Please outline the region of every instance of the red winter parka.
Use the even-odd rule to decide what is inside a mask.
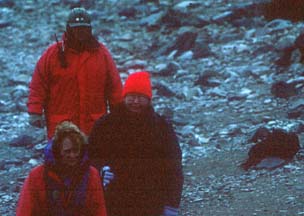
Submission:
[[[59,47],[63,47],[61,42],[52,45],[47,49],[39,60],[36,66],[30,85],[28,104],[28,113],[41,114],[44,112],[46,119],[48,134],[48,139],[53,136],[56,125],[64,120],[69,120],[76,124],[85,134],[89,134],[95,120],[106,113],[107,100],[110,106],[117,104],[121,99],[122,86],[120,77],[114,62],[109,52],[105,46],[100,43],[97,48],[81,52],[65,47],[64,53],[68,66],[65,68],[61,66],[59,58]]]
[[[16,212],[16,216],[43,216],[50,215],[51,209],[49,209],[47,198],[46,184],[44,176],[45,169],[45,165],[40,165],[32,170],[26,180],[23,186],[19,199]],[[85,197],[86,197],[83,208],[79,208],[77,211],[77,215],[81,216],[85,216],[89,215],[94,216],[106,216],[106,209],[104,199],[103,192],[100,179],[98,172],[95,168],[91,167],[89,169],[89,174],[86,192]]]

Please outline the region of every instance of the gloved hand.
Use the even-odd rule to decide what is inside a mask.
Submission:
[[[35,127],[42,128],[45,126],[44,123],[42,116],[43,115],[37,114],[29,114],[29,124]]]
[[[103,168],[102,166],[101,174],[103,182],[104,189],[105,188],[106,188],[109,183],[110,185],[110,183],[114,178],[114,174],[115,173],[111,172],[111,170],[109,166],[104,166]]]
[[[170,206],[164,206],[163,215],[164,216],[178,216],[178,209]]]

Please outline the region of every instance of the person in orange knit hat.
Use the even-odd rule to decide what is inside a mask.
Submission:
[[[183,179],[181,160],[181,150],[175,133],[172,126],[166,119],[155,112],[151,104],[152,96],[152,90],[149,72],[144,71],[131,74],[126,81],[123,90],[123,102],[117,106],[111,113],[100,118],[95,124],[89,137],[89,157],[93,165],[100,169],[104,167],[110,168],[115,177],[107,182],[105,193],[105,198],[109,216],[148,216],[157,215],[174,216],[178,215],[178,210],[181,198]]]

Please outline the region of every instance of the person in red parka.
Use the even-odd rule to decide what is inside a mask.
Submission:
[[[46,156],[46,160],[43,165],[40,165],[32,169],[25,181],[20,195],[16,211],[16,216],[55,216],[62,215],[85,216],[106,216],[106,211],[104,198],[99,173],[95,168],[89,165],[86,147],[87,143],[86,136],[81,132],[77,126],[70,122],[64,121],[56,127],[55,135],[52,147],[52,155]]]
[[[52,138],[56,125],[65,120],[71,121],[75,124],[88,136],[95,121],[100,117],[107,112],[108,107],[111,109],[114,105],[121,101],[122,86],[120,77],[115,64],[108,50],[102,43],[98,42],[92,34],[91,21],[89,14],[84,8],[74,8],[69,14],[65,32],[62,40],[55,43],[48,48],[37,62],[29,87],[28,107],[29,119],[30,124],[37,127],[44,127],[43,113],[45,116],[48,138]]]

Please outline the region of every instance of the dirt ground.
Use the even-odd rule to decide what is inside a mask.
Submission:
[[[247,172],[243,171],[239,166],[245,157],[246,159],[247,151],[240,150],[236,151],[221,151],[200,160],[193,166],[184,166],[186,186],[194,185],[194,191],[190,192],[191,195],[184,200],[181,215],[207,215],[218,216],[223,215],[240,216],[253,215],[264,216],[268,215],[281,216],[304,215],[304,187],[303,183],[304,177],[303,171],[304,163],[303,159],[299,156],[293,161],[283,167],[271,171],[265,170],[251,170]],[[186,187],[183,191],[188,193],[189,188]]]

